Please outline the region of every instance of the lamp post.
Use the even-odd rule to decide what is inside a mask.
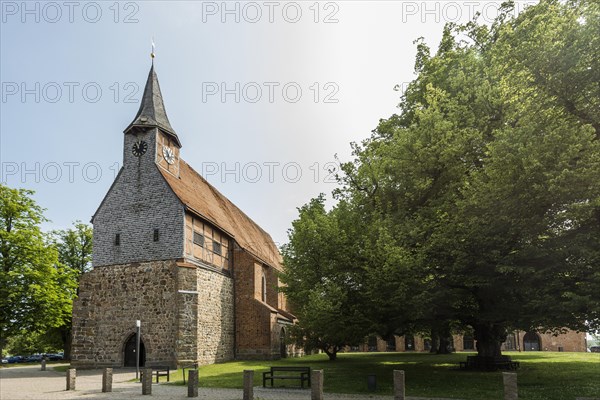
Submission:
[[[140,320],[136,320],[136,380],[140,379],[139,378],[140,357],[140,340],[141,322]]]

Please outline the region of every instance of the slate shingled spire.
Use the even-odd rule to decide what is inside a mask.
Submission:
[[[180,148],[181,144],[175,132],[171,126],[167,116],[157,76],[152,64],[145,87],[139,110],[134,119],[124,131],[126,133],[135,128],[149,128],[156,127],[158,128],[173,138]]]

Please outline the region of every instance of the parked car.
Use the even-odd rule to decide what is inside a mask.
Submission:
[[[25,360],[25,362],[41,362],[42,360],[42,355],[40,354],[36,355],[34,355],[28,356]]]
[[[3,358],[1,361],[2,364],[8,364],[8,360],[7,358]]]
[[[9,364],[16,363],[20,363],[25,362],[25,357],[21,356],[10,356],[12,357],[8,357],[7,360]]]
[[[55,353],[57,354],[51,353],[47,354],[45,354],[46,359],[50,361],[60,361],[64,359],[64,355],[60,353]]]
[[[596,353],[600,353],[600,346],[591,346],[590,348],[590,352]]]

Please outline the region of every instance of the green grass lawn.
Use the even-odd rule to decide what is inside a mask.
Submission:
[[[477,372],[458,370],[458,362],[475,353],[463,353],[447,355],[434,355],[419,353],[347,353],[338,355],[338,360],[330,363],[325,355],[318,355],[274,361],[237,361],[200,367],[200,387],[242,388],[242,370],[249,369],[255,370],[255,385],[262,385],[262,372],[268,370],[269,366],[295,365],[324,370],[324,392],[351,393],[367,393],[367,375],[375,374],[377,378],[377,394],[392,395],[392,371],[396,369],[405,370],[407,396],[457,398],[471,400],[502,400],[502,372]],[[600,397],[600,354],[588,353],[554,353],[550,352],[528,353],[506,352],[522,365],[518,372],[519,400],[573,400],[577,397]],[[182,384],[182,370],[171,373],[171,383]],[[288,386],[298,385],[297,381],[286,381]]]

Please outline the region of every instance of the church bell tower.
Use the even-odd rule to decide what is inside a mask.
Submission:
[[[161,168],[179,178],[181,142],[171,125],[167,116],[156,72],[152,63],[148,76],[139,110],[133,120],[125,130],[124,151],[124,166],[133,167],[142,163],[143,157],[148,157]]]

